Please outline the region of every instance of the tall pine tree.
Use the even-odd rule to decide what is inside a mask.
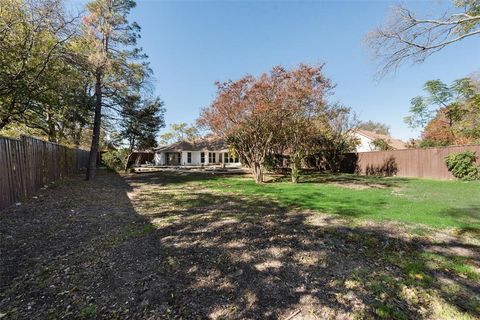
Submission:
[[[150,71],[147,64],[143,60],[144,56],[136,46],[136,42],[139,37],[140,27],[135,23],[129,23],[127,18],[131,9],[135,7],[135,1],[129,0],[95,0],[87,4],[88,15],[84,18],[84,26],[83,49],[88,59],[90,71],[94,79],[95,102],[92,139],[89,162],[86,177],[86,181],[95,177],[96,165],[99,148],[100,133],[102,117],[102,108],[107,107],[117,111],[126,96],[139,91]]]

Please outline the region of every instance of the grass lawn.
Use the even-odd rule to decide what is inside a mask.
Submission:
[[[206,180],[202,185],[213,189],[253,196],[267,197],[285,206],[312,210],[324,213],[337,214],[342,216],[378,220],[394,220],[414,224],[423,224],[431,227],[440,228],[450,227],[478,232],[480,228],[480,182],[445,181],[418,179],[370,177],[343,174],[336,175],[307,174],[298,185],[290,183],[287,178],[280,178],[275,183],[257,184],[249,178],[241,177],[229,177]]]
[[[447,181],[338,175],[306,174],[300,184],[290,184],[288,177],[277,177],[264,184],[256,184],[250,176],[240,175],[223,176],[201,173],[162,172],[155,177],[155,187],[149,187],[139,191],[137,200],[144,214],[149,215],[153,210],[152,223],[160,228],[182,224],[187,220],[189,226],[211,218],[216,229],[214,240],[221,239],[220,243],[252,243],[249,247],[261,261],[269,260],[268,246],[270,232],[281,238],[290,239],[282,244],[293,251],[295,269],[283,268],[296,275],[299,269],[310,275],[324,269],[326,261],[316,256],[323,250],[302,244],[328,241],[332,259],[341,259],[340,264],[330,266],[344,271],[348,268],[348,274],[339,275],[337,270],[330,286],[347,305],[352,303],[352,291],[369,292],[360,300],[368,306],[362,311],[351,309],[346,315],[318,313],[326,318],[368,319],[373,318],[398,319],[476,319],[480,314],[480,182]],[[235,232],[230,228],[252,223],[257,226],[268,225],[263,232],[263,227],[253,233]],[[288,215],[301,216],[300,220],[292,224]],[[233,224],[228,229],[223,229],[222,220]],[[226,263],[223,259],[221,264],[230,264],[233,260],[230,253]],[[311,289],[320,284],[314,280],[318,276],[312,278]],[[312,232],[316,236],[304,238],[306,232]],[[305,272],[304,265],[314,267]],[[347,288],[339,293],[334,288]],[[361,256],[353,257],[357,251]],[[314,305],[304,306],[307,310]]]
[[[84,181],[82,177],[66,179],[41,191],[35,198],[0,213],[0,318],[11,319],[277,319],[422,319],[467,320],[480,319],[480,292],[479,183],[309,174],[296,186],[279,176],[277,182],[257,185],[248,176],[187,172],[163,172],[123,175],[101,172],[94,181]]]

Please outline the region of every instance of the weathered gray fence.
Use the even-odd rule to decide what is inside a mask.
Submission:
[[[415,149],[353,153],[347,154],[342,164],[342,172],[356,172],[360,174],[371,174],[394,175],[404,177],[413,177],[443,179],[454,179],[453,175],[447,169],[444,159],[449,153],[460,153],[468,150],[475,151],[480,158],[480,145],[466,145],[462,146],[454,146],[433,148]]]
[[[22,136],[20,140],[3,137],[0,137],[0,210],[31,196],[47,183],[51,182],[63,177],[76,173],[81,169],[86,167],[88,162],[89,151],[71,148],[57,144],[48,142],[30,137]]]

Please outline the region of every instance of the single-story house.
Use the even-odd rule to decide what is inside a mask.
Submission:
[[[228,167],[233,166],[242,166],[239,157],[233,157],[229,152],[228,146],[223,139],[209,137],[192,141],[183,140],[166,146],[159,147],[155,149],[154,164],[160,166],[196,166],[219,165],[224,165]]]
[[[378,149],[373,143],[374,141],[379,139],[383,140],[394,150],[407,149],[405,142],[401,140],[392,138],[392,137],[383,134],[379,134],[374,132],[361,129],[354,130],[355,137],[360,141],[356,148],[356,152],[363,152],[378,151]]]
[[[227,143],[222,139],[213,137],[208,137],[190,141],[184,140],[154,149],[154,157],[153,161],[156,166],[197,166],[220,165],[239,167],[241,164],[240,158],[231,156]],[[406,149],[405,143],[399,139],[395,139],[385,135],[361,129],[357,129],[354,133],[355,137],[360,141],[356,148],[356,152],[366,152],[378,150],[372,142],[376,140],[381,139],[388,143],[393,150]]]

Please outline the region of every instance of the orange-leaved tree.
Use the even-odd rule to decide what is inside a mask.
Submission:
[[[292,182],[296,183],[299,179],[300,167],[305,158],[309,155],[317,152],[319,147],[317,141],[320,134],[320,129],[321,119],[326,115],[328,110],[326,97],[333,87],[330,81],[323,74],[323,65],[315,66],[311,66],[301,63],[298,67],[288,71],[281,67],[275,67],[272,73],[278,75],[282,81],[278,92],[276,105],[280,110],[281,118],[278,120],[281,125],[277,127],[280,132],[279,138],[279,143],[282,144],[289,155]]]
[[[273,145],[275,110],[274,104],[266,98],[268,91],[273,91],[267,78],[264,74],[258,80],[251,76],[246,76],[237,81],[217,82],[217,96],[211,106],[203,110],[199,120],[200,124],[208,126],[212,131],[226,139],[229,145],[233,147],[246,165],[251,166],[256,182],[263,183],[263,175],[262,164]]]
[[[217,96],[211,105],[203,110],[199,120],[200,124],[208,127],[215,133],[226,139],[228,143],[251,169],[257,183],[263,182],[263,165],[267,156],[275,151],[281,150],[290,155],[290,164],[292,168],[292,181],[297,183],[299,169],[301,161],[313,148],[314,141],[313,136],[317,133],[315,121],[325,109],[325,95],[333,87],[328,79],[324,77],[322,71],[323,65],[317,66],[310,66],[301,63],[296,69],[288,70],[280,66],[275,67],[269,72],[256,77],[248,75],[236,81],[217,83]]]

